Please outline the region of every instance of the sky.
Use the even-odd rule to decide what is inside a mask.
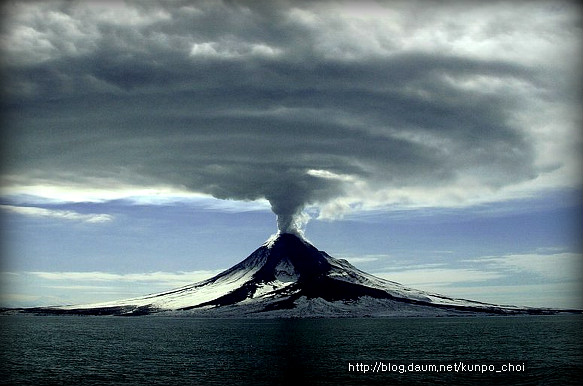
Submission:
[[[126,1],[8,1],[1,5],[0,43],[2,146],[0,185],[1,246],[0,304],[7,306],[77,304],[127,298],[162,291],[205,279],[243,260],[275,232],[297,233],[333,256],[346,259],[362,270],[416,288],[485,302],[546,307],[583,307],[581,296],[583,274],[582,219],[581,9],[577,2],[559,1],[430,2],[426,1]]]

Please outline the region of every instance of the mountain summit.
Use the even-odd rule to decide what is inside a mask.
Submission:
[[[290,233],[279,233],[271,238],[240,263],[209,279],[169,291],[131,299],[95,304],[30,309],[26,311],[62,314],[119,315],[141,315],[155,313],[218,317],[300,317],[446,315],[476,313],[506,314],[523,313],[546,313],[550,310],[495,305],[462,299],[458,299],[408,288],[398,283],[379,278],[359,270],[343,259],[337,259],[318,249],[304,239]]]

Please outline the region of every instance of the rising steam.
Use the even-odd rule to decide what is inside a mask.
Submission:
[[[305,197],[305,192],[296,191],[294,195],[294,189],[284,189],[281,191],[272,195],[268,198],[270,202],[272,211],[273,211],[277,218],[278,233],[291,233],[304,238],[304,230],[306,225],[310,219],[309,215],[303,211],[304,208],[307,203]]]
[[[343,189],[342,182],[336,180],[319,176],[315,176],[307,171],[290,171],[279,176],[280,180],[274,181],[264,187],[268,192],[266,196],[270,203],[272,211],[277,217],[278,233],[289,233],[294,234],[303,238],[305,227],[311,218],[304,210],[307,206],[324,203],[333,198],[340,196]]]
[[[303,211],[298,211],[300,212],[290,215],[277,215],[277,224],[279,233],[291,233],[304,238],[304,231],[306,226],[310,219],[309,215]]]

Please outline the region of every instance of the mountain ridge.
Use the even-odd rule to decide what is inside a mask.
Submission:
[[[398,283],[374,276],[358,269],[343,259],[337,259],[318,249],[302,237],[289,233],[278,233],[239,263],[208,279],[172,290],[130,299],[92,304],[29,308],[19,311],[48,314],[107,315],[184,315],[200,317],[327,317],[360,316],[441,316],[479,314],[511,315],[518,314],[546,314],[572,310],[557,310],[538,308],[498,305],[450,297],[410,288]]]

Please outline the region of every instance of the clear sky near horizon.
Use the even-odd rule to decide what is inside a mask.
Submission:
[[[486,302],[549,307],[583,307],[581,72],[581,9],[576,1],[420,2],[289,1],[3,2],[1,30],[2,124],[0,305],[11,306],[56,305],[122,299],[170,289],[210,277],[245,258],[278,230],[302,233],[313,245],[370,273],[420,289]]]

